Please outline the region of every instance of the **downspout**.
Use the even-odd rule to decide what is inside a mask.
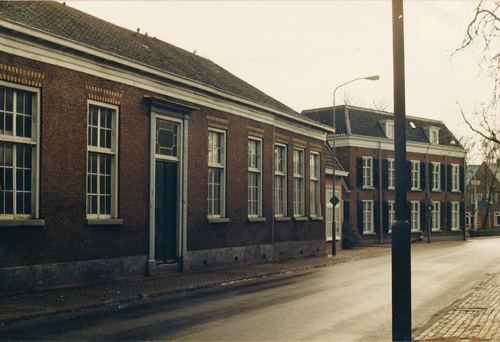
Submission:
[[[272,163],[271,173],[272,179],[272,196],[271,200],[272,202],[271,229],[272,236],[271,237],[271,243],[273,262],[275,259],[275,248],[274,244],[275,234],[275,192],[275,159],[274,155],[275,143],[275,116],[273,116],[272,137],[272,156],[273,154]],[[287,157],[287,164],[286,166],[288,170],[288,149],[286,149]],[[286,182],[288,184],[288,178]]]
[[[464,223],[463,232],[463,240],[466,241],[467,239],[467,230],[466,225],[467,227],[466,216],[466,211],[467,213],[466,206],[466,186],[465,182],[466,166],[466,158],[467,152],[464,152],[463,165],[463,171],[464,169],[463,175],[460,176],[464,178],[463,182],[462,201],[464,209],[464,213],[460,213],[465,216],[459,220]],[[462,182],[459,178],[459,188],[462,183]]]
[[[382,152],[382,143],[383,142],[379,141],[379,234],[380,244],[384,243],[383,242],[383,189],[383,173]]]

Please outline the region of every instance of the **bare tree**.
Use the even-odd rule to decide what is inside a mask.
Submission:
[[[378,100],[380,101],[374,100],[373,103],[373,108],[379,111],[386,111],[388,107],[388,103],[384,100]]]
[[[461,113],[464,120],[471,130],[485,139],[496,144],[500,144],[500,138],[497,131],[498,123],[498,103],[500,99],[500,34],[500,0],[480,0],[475,9],[471,20],[468,25],[462,44],[455,52],[455,53],[469,49],[477,49],[481,51],[478,62],[482,70],[486,70],[487,74],[493,79],[492,99],[488,104],[483,104],[474,111],[474,120],[466,116],[461,107],[460,108]]]

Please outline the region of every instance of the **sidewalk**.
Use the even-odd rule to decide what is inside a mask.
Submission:
[[[79,286],[53,288],[30,292],[25,292],[14,294],[0,294],[0,326],[15,321],[102,306],[110,305],[111,303],[136,301],[144,298],[179,293],[220,286],[241,281],[307,270],[365,258],[388,254],[392,251],[389,244],[373,247],[363,247],[339,252],[336,257],[327,257],[300,259],[281,262],[274,262],[237,266],[221,269],[182,273],[168,274],[155,277],[146,277],[87,284]]]
[[[424,327],[416,330],[413,335],[415,340],[420,341],[500,341],[500,267],[491,273],[468,293],[463,297],[455,302],[436,320]]]

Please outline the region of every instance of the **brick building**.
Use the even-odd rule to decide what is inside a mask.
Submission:
[[[300,256],[325,254],[325,140],[330,128],[306,118],[206,59],[146,35],[121,28],[57,2],[0,2],[0,143],[0,291],[29,287],[140,275]]]
[[[473,165],[467,166],[466,189],[467,193],[466,202],[466,216],[467,228],[474,231],[475,235],[492,234],[500,234],[500,165],[497,163],[490,163],[484,162],[480,165]]]
[[[395,217],[394,164],[394,117],[392,113],[350,106],[337,106],[336,111],[336,156],[349,173],[347,178],[351,191],[345,194],[344,209],[344,220],[356,226],[365,243],[377,243],[390,241],[390,228]],[[463,231],[465,224],[464,189],[464,161],[465,151],[443,122],[439,121],[407,116],[406,123],[407,144],[408,204],[408,220],[411,224],[412,240],[417,240],[427,236],[429,229],[431,240],[463,238]],[[332,126],[332,107],[302,111],[304,115],[314,120]]]

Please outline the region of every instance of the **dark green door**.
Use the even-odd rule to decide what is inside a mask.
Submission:
[[[156,161],[155,206],[155,258],[157,262],[176,262],[177,230],[177,163],[160,161]]]

